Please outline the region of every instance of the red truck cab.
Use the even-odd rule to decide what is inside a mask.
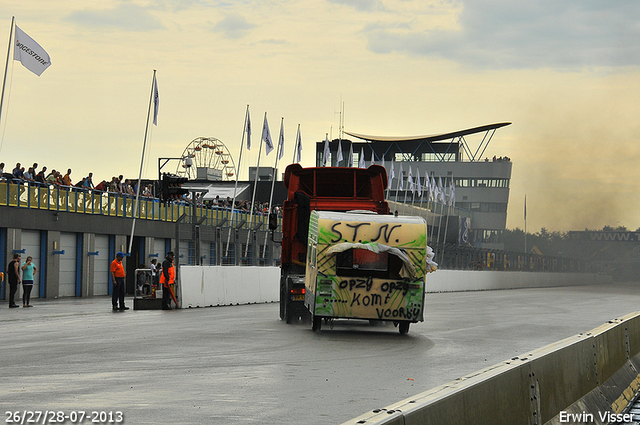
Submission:
[[[287,198],[283,205],[281,267],[280,296],[280,317],[288,323],[301,317],[308,318],[308,311],[304,305],[305,277],[305,265],[307,250],[310,212],[313,210],[343,212],[357,210],[371,211],[380,214],[389,214],[389,207],[384,197],[384,192],[387,186],[387,175],[384,166],[373,165],[365,169],[342,167],[322,167],[304,168],[297,164],[290,164],[285,171],[284,184],[288,191]]]

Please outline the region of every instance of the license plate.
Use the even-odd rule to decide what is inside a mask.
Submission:
[[[304,301],[305,297],[305,295],[293,295],[293,301]]]

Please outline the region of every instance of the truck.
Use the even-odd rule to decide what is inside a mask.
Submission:
[[[297,164],[291,164],[285,169],[284,183],[288,193],[282,211],[282,237],[280,291],[280,318],[289,324],[300,319],[311,321],[313,330],[320,330],[322,321],[344,318],[391,321],[400,326],[400,333],[408,333],[409,323],[423,320],[424,276],[435,269],[432,252],[426,243],[426,223],[420,217],[395,217],[389,214],[389,206],[384,197],[387,181],[386,168],[375,164],[367,168],[335,167],[316,167],[304,168]],[[338,307],[350,303],[365,302],[366,294],[357,295],[359,284],[374,291],[376,304],[381,296],[388,303],[393,297],[394,307],[379,305],[358,309]],[[351,239],[341,236],[358,233],[365,238]],[[408,237],[398,238],[402,234],[418,236],[411,242]],[[336,222],[352,230],[342,232]],[[381,235],[370,235],[374,226]],[[326,220],[332,221],[334,227],[326,227]],[[413,249],[413,257],[407,255],[407,248]],[[270,228],[274,229],[276,221],[270,219]],[[318,261],[322,262],[324,268],[317,267]],[[364,222],[375,223],[372,227]],[[408,247],[416,243],[418,247]],[[352,287],[350,281],[357,282]]]

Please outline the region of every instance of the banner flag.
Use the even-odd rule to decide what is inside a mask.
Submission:
[[[350,145],[349,157],[348,162],[348,167],[353,167],[354,163],[353,146],[351,143]]]
[[[391,166],[391,172],[389,176],[388,183],[388,187],[391,188],[392,186],[392,182],[395,177],[395,165],[394,161],[392,161]]]
[[[247,108],[247,113],[245,131],[247,135],[247,150],[250,150],[251,144],[251,126],[250,115],[248,107]]]
[[[157,126],[157,119],[159,108],[159,96],[158,91],[157,80],[154,72],[154,79],[153,83],[154,89],[153,99],[154,109],[154,115],[153,124]]]
[[[370,160],[371,164],[369,165],[374,165],[375,163],[375,157],[373,149],[372,148],[371,158],[371,162]]]
[[[358,169],[359,168],[366,168],[366,164],[364,156],[364,149],[362,146],[361,151],[359,157]]]
[[[451,182],[449,193],[449,205],[455,207],[455,184],[453,180]]]
[[[408,189],[412,192],[412,196],[414,194],[415,190],[412,174],[412,170],[411,165],[409,169],[408,180]]]
[[[38,76],[40,76],[51,64],[50,58],[47,52],[34,40],[25,33],[15,24],[15,37],[14,60],[20,61],[22,65]]]
[[[295,162],[299,163],[301,160],[302,149],[300,127],[298,124],[297,139],[296,141],[297,145],[297,161]]]
[[[282,120],[280,129],[279,140],[279,145],[278,150],[279,148],[279,154],[278,159],[282,159],[284,152],[284,127],[283,120]]]
[[[325,141],[323,157],[323,166],[327,166],[327,164],[329,160],[330,153],[330,149],[328,137],[328,134],[326,134]]]
[[[341,143],[341,139],[339,139],[338,149],[337,156],[337,164],[335,165],[339,165],[340,162],[344,159],[343,157]]]
[[[262,141],[264,141],[266,145],[265,147],[265,151],[268,156],[270,152],[274,149],[274,148],[270,133],[269,127],[268,125],[266,113],[265,114],[262,135]]]
[[[416,179],[417,191],[418,197],[421,197],[422,195],[422,190],[420,178],[419,168],[417,166],[417,174]]]

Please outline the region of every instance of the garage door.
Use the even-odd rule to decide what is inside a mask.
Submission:
[[[25,250],[25,254],[22,254],[21,262],[24,263],[29,255],[33,258],[33,264],[36,266],[37,270],[34,276],[34,284],[31,295],[32,298],[39,298],[39,286],[41,270],[40,269],[40,253],[41,232],[32,230],[22,230],[22,237],[21,248]]]
[[[94,258],[93,295],[108,295],[109,283],[109,268],[110,264],[109,259],[109,235],[95,235],[95,251],[99,252]]]
[[[76,233],[61,233],[60,238],[60,248],[66,252],[60,256],[59,294],[60,297],[69,297],[76,296],[76,265],[77,263],[76,258],[77,238]]]
[[[166,240],[163,238],[154,238],[154,241],[152,251],[150,254],[157,254],[157,257],[149,257],[149,260],[155,258],[157,259],[159,263],[161,263],[166,255],[166,250],[165,246]]]
[[[179,254],[178,265],[185,265],[194,264],[192,244],[191,241],[180,240],[179,245]]]

